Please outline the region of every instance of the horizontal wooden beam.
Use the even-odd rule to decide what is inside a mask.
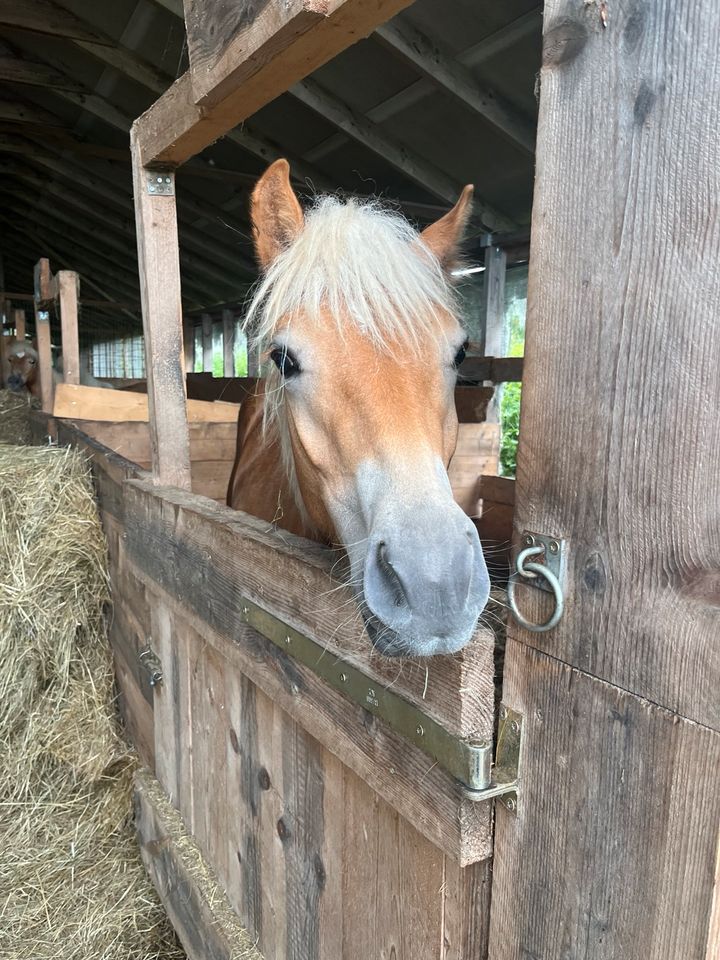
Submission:
[[[23,102],[15,98],[6,98],[0,97],[0,120],[13,122],[19,124],[38,124],[50,127],[63,127],[63,121],[49,111],[37,105]]]
[[[521,381],[523,377],[524,357],[467,357],[460,368],[459,376],[460,380],[477,381],[488,381],[496,383]]]
[[[137,140],[142,165],[165,164],[178,165],[193,156],[303,78],[409,4],[410,0],[303,0],[269,0],[248,24],[222,22],[220,6],[215,17],[207,14],[208,8],[189,0],[186,13],[191,70],[182,77],[136,122]]]
[[[378,27],[375,35],[394,53],[416,69],[435,86],[460,101],[529,154],[534,153],[535,133],[533,124],[492,89],[477,82],[471,72],[435,41],[426,36],[410,24],[399,20]]]
[[[77,17],[67,9],[47,0],[0,0],[0,26],[40,33],[62,38],[87,41],[95,43],[112,44],[112,39],[104,35]]]
[[[68,77],[60,71],[49,65],[30,61],[14,56],[2,55],[0,59],[0,81],[58,89],[73,90],[79,92],[84,89],[82,84]]]

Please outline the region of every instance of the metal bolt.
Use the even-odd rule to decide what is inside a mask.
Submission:
[[[507,810],[511,812],[514,812],[516,808],[516,802],[514,798],[510,797],[503,798],[503,803]]]
[[[513,733],[516,734],[518,733],[520,728],[518,723],[516,720],[512,720],[510,724],[510,728]]]
[[[346,674],[343,672],[344,673],[340,673],[339,677],[341,681],[341,682],[346,683],[348,678]]]
[[[416,734],[419,736],[424,736],[424,729],[422,725],[418,724],[416,728]]]
[[[557,554],[559,551],[559,543],[555,540],[551,540],[548,545],[549,552],[552,554]]]

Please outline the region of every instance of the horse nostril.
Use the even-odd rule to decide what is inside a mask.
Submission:
[[[393,595],[393,601],[396,607],[407,606],[407,598],[405,590],[398,574],[392,562],[389,558],[385,542],[381,541],[378,545],[376,554],[378,566],[387,584],[390,588]]]

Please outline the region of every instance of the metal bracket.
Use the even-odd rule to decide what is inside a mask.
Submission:
[[[158,657],[152,649],[150,645],[148,644],[138,652],[137,657],[140,664],[148,675],[150,687],[154,687],[162,683],[163,678],[162,665]]]
[[[470,799],[477,802],[498,798],[508,811],[516,814],[520,753],[523,719],[522,715],[502,704],[500,710],[495,762],[491,782],[486,788],[479,790],[465,790],[465,795]]]
[[[175,182],[174,173],[170,172],[150,171],[145,172],[147,192],[152,195],[175,196]]]
[[[556,578],[560,584],[564,584],[567,562],[567,541],[560,538],[551,537],[526,530],[521,534],[521,548],[538,547],[544,548],[544,552],[535,558],[535,562],[543,564]],[[525,586],[531,586],[552,593],[552,588],[546,579],[540,576],[536,576],[523,581]]]

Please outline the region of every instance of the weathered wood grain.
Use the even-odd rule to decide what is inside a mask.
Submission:
[[[15,308],[13,311],[13,321],[15,329],[15,334],[16,340],[24,340],[26,336],[26,317],[25,310],[21,308]]]
[[[607,28],[603,28],[597,4],[577,5],[569,17],[567,3],[551,0],[544,7],[545,42],[527,327],[527,348],[517,476],[516,531],[526,528],[570,539],[568,598],[564,618],[552,633],[531,635],[511,626],[515,638],[698,722],[720,729],[720,393],[720,271],[720,218],[715,200],[720,190],[720,126],[711,119],[720,82],[716,39],[720,30],[720,6],[712,0],[661,0],[646,7],[627,0],[609,5]],[[520,587],[519,604],[533,618],[542,616],[540,592]]]
[[[148,463],[151,458],[150,436],[148,424],[140,421],[127,421],[115,422],[82,420],[82,431],[114,452],[137,464]],[[191,421],[188,425],[189,429],[191,462],[213,460],[235,460],[237,427],[235,423],[229,422],[216,423]]]
[[[49,413],[53,413],[54,388],[49,314],[45,311],[39,309],[36,304],[35,311],[35,334],[38,356],[38,376],[40,384],[40,391],[41,407],[43,411]]]
[[[190,461],[186,406],[180,270],[175,197],[148,194],[147,181],[148,171],[143,161],[134,126],[131,132],[133,183],[148,395],[151,430],[153,477],[155,482],[190,489]]]
[[[496,831],[490,950],[491,960],[564,960],[569,957],[587,960],[637,960],[704,960],[709,930],[720,819],[720,735],[509,639],[506,652],[504,702],[524,715],[520,792],[516,819],[498,805]]]
[[[63,381],[67,384],[80,384],[80,363],[78,317],[78,299],[79,277],[74,271],[60,270],[56,275],[60,309],[62,354],[63,362]]]
[[[214,875],[202,858],[197,846],[187,834],[182,821],[156,781],[145,772],[138,772],[135,782],[135,817],[142,858],[172,923],[190,960],[263,960],[251,937],[238,921]]]
[[[143,393],[118,390],[110,391],[104,388],[61,383],[57,385],[54,414],[58,418],[97,422],[147,422],[149,418],[149,396]],[[236,423],[238,414],[238,405],[226,402],[209,402],[191,399],[184,402],[186,422],[217,422]]]

